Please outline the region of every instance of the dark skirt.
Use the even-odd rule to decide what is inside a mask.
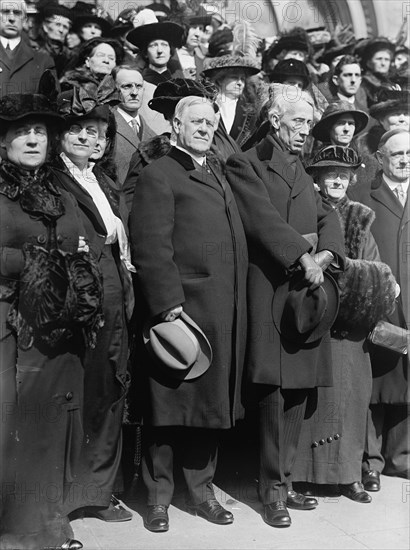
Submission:
[[[84,364],[85,373],[84,388],[84,440],[76,477],[77,496],[75,496],[78,508],[85,506],[96,506],[107,507],[113,492],[121,457],[122,441],[121,435],[122,417],[126,388],[128,348],[128,338],[124,308],[124,293],[116,261],[113,255],[114,245],[105,245],[99,263],[103,276],[104,298],[104,325],[98,334],[96,347],[87,351]]]
[[[365,441],[367,414],[372,388],[372,375],[369,354],[362,334],[356,337],[352,336],[343,339],[331,338],[334,387],[320,387],[308,403],[304,422],[298,446],[297,456],[292,473],[292,480],[322,484],[347,484],[361,480],[362,459]]]

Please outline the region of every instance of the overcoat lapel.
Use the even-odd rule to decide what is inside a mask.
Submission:
[[[22,40],[17,47],[16,55],[14,57],[11,61],[11,68],[10,77],[17,71],[25,65],[34,58],[33,50]]]
[[[135,149],[140,141],[138,136],[137,136],[129,125],[122,116],[116,111],[114,111],[117,124],[117,133],[130,143]]]
[[[403,208],[398,199],[387,185],[383,180],[380,172],[377,176],[370,193],[373,199],[384,205],[388,209],[399,218],[402,218],[404,212],[402,211],[406,209],[408,213],[408,199],[404,209]]]

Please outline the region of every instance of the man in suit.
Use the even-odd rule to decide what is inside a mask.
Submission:
[[[28,42],[28,38],[23,35],[23,27],[27,17],[27,8],[24,0],[16,0],[12,2],[5,0],[0,0],[0,97],[12,93],[36,93],[40,78],[46,69],[56,69],[53,59],[46,53],[32,50]]]
[[[328,329],[323,337],[308,343],[286,338],[274,321],[273,301],[279,286],[297,269],[312,292],[324,282],[323,272],[332,262],[342,267],[344,261],[343,242],[337,213],[315,190],[311,179],[303,169],[299,156],[313,123],[314,111],[313,100],[307,92],[282,84],[272,84],[267,111],[271,129],[266,138],[248,152],[232,155],[227,162],[227,177],[235,196],[244,226],[249,248],[248,301],[249,330],[247,356],[247,376],[259,410],[260,454],[259,494],[264,507],[263,520],[273,527],[286,527],[292,524],[287,507],[303,510],[314,509],[319,502],[293,491],[291,474],[308,395],[318,386],[332,386],[330,339]],[[298,91],[297,101],[290,101],[293,88]]]
[[[410,208],[408,199],[410,167],[410,134],[408,130],[397,128],[385,133],[380,141],[377,157],[382,168],[375,177],[369,188],[358,189],[357,199],[374,210],[376,217],[371,229],[379,249],[381,260],[390,266],[402,291],[397,299],[396,310],[389,320],[394,325],[408,328],[410,321],[409,266]],[[378,491],[380,487],[380,474],[399,476],[410,479],[410,455],[408,435],[410,427],[409,404],[409,355],[403,355],[375,346],[371,349],[371,355],[373,374],[373,390],[368,423],[367,443],[363,463],[363,484],[368,491]]]
[[[172,369],[159,366],[143,349],[138,355],[137,371],[142,375],[145,446],[141,473],[148,491],[148,509],[143,523],[147,529],[156,532],[169,530],[168,510],[174,491],[173,460],[179,455],[188,489],[190,512],[221,525],[232,523],[233,515],[216,501],[212,483],[216,467],[219,433],[232,427],[243,412],[241,404],[241,378],[245,351],[247,250],[243,227],[233,195],[222,174],[220,165],[208,157],[217,121],[214,105],[206,98],[188,95],[178,103],[173,120],[176,143],[167,154],[144,168],[136,184],[130,218],[130,238],[133,264],[137,267],[137,285],[143,297],[145,307],[135,308],[143,321],[172,323],[184,312],[203,330],[212,348],[212,356],[206,371],[190,380],[172,375]]]
[[[144,92],[144,80],[138,68],[133,67],[129,65],[120,65],[113,70],[113,75],[116,84],[121,96],[121,102],[114,110],[114,114],[117,127],[117,131],[114,155],[114,161],[117,167],[118,181],[119,185],[122,186],[126,177],[131,157],[136,150],[140,142],[148,140],[152,138],[156,135],[139,113],[143,98]]]

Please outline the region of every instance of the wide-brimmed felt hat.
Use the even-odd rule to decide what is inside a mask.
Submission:
[[[167,41],[171,47],[175,47],[178,48],[182,46],[182,41],[184,33],[184,28],[176,23],[165,21],[141,26],[129,32],[127,36],[127,40],[136,46],[141,50],[143,50],[147,48],[150,42],[158,39]]]
[[[154,359],[156,364],[162,373],[170,377],[182,380],[191,380],[200,376],[206,372],[212,363],[212,348],[202,329],[183,311],[176,320],[168,322],[151,319],[143,328],[143,340],[150,354]]]
[[[304,274],[300,272],[295,273],[275,290],[272,305],[273,320],[278,331],[285,340],[301,345],[308,345],[320,339],[332,326],[337,316],[339,305],[339,289],[333,277],[325,270],[323,284],[314,290],[310,289],[304,279]]]
[[[177,104],[183,97],[193,96],[204,97],[214,101],[217,94],[217,88],[211,81],[207,80],[198,81],[190,79],[177,78],[171,79],[158,85],[154,92],[153,98],[149,101],[148,106],[153,110],[161,113],[169,117],[175,110]]]
[[[377,93],[377,102],[369,108],[369,115],[377,119],[384,117],[387,113],[401,111],[409,114],[410,106],[410,90],[395,90],[383,88]]]
[[[287,78],[292,77],[299,77],[303,80],[305,89],[308,86],[311,80],[310,76],[309,71],[306,64],[299,60],[295,59],[286,59],[278,62],[274,68],[269,74],[269,81],[274,82],[283,83]]]
[[[323,148],[316,154],[310,164],[305,169],[307,173],[310,173],[321,167],[346,167],[354,170],[361,166],[361,160],[357,152],[352,148],[335,145],[331,145]]]
[[[393,59],[395,50],[395,44],[388,39],[384,37],[376,37],[376,38],[368,40],[363,47],[361,54],[362,63],[365,65],[368,60],[378,51],[387,50],[391,52]]]
[[[340,115],[351,114],[355,121],[355,129],[354,136],[360,132],[366,127],[370,117],[363,111],[356,109],[354,105],[346,101],[335,101],[337,102],[330,103],[324,112],[321,119],[315,125],[312,130],[312,136],[317,139],[323,142],[330,142],[329,131]]]
[[[322,55],[317,58],[318,63],[323,63],[330,66],[333,60],[337,57],[352,54],[354,50],[355,46],[355,42],[340,45],[335,40],[331,40],[327,45]]]
[[[98,8],[86,2],[79,0],[72,9],[74,15],[73,22],[72,32],[80,32],[83,26],[88,23],[93,22],[99,25],[102,30],[102,35],[108,35],[113,23],[110,19],[109,14],[100,8]]]
[[[64,123],[63,117],[57,113],[53,106],[45,95],[41,94],[19,94],[15,93],[4,96],[0,99],[0,121],[3,127],[8,125],[13,122],[22,120],[28,117],[35,117],[49,124],[60,126]]]
[[[64,6],[54,2],[50,2],[50,3],[46,5],[43,9],[39,10],[38,15],[42,21],[46,19],[53,16],[61,16],[73,21],[75,16],[72,10]]]
[[[288,36],[283,36],[276,41],[269,49],[269,57],[272,58],[277,57],[282,51],[287,50],[285,51],[293,50],[302,51],[308,53],[310,52],[310,46],[308,42],[302,37],[298,35],[292,35]]]
[[[249,56],[231,55],[224,55],[219,57],[207,58],[204,59],[204,68],[202,72],[202,75],[208,78],[212,78],[222,69],[240,69],[244,71],[248,77],[260,72],[260,68],[259,64],[256,60]]]

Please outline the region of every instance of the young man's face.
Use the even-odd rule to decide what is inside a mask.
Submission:
[[[347,64],[343,66],[340,74],[333,77],[333,82],[337,87],[339,92],[345,96],[350,97],[354,96],[357,92],[360,86],[362,80],[361,73],[361,69],[359,64],[354,63],[352,64]]]

